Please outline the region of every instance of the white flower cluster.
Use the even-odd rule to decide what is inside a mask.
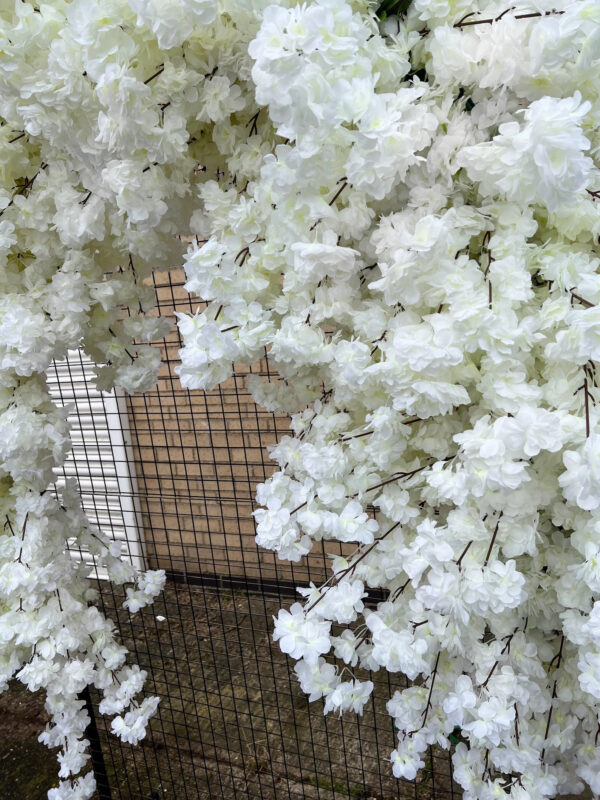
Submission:
[[[68,484],[60,497],[55,497],[51,486],[71,447],[64,411],[52,404],[44,378],[49,364],[81,346],[96,364],[99,388],[119,384],[132,393],[155,384],[161,353],[149,343],[164,336],[171,324],[147,313],[156,301],[148,280],[152,270],[180,263],[184,250],[180,237],[189,234],[198,203],[195,192],[207,176],[197,170],[199,162],[210,165],[213,176],[221,159],[214,137],[204,134],[214,112],[223,121],[221,143],[226,148],[228,115],[249,105],[248,91],[234,88],[238,50],[245,52],[254,27],[242,33],[220,17],[216,39],[217,0],[72,0],[40,3],[4,3],[0,12],[0,327],[0,692],[15,675],[32,690],[44,689],[51,721],[42,739],[49,747],[59,747],[60,785],[49,793],[51,800],[82,800],[94,794],[93,774],[76,777],[88,763],[86,732],[89,717],[78,695],[89,684],[100,690],[102,712],[116,716],[112,728],[125,742],[138,742],[158,702],[156,698],[135,699],[143,686],[145,673],[126,663],[126,650],[117,642],[115,625],[100,613],[84,567],[72,559],[67,545],[84,546],[117,584],[127,583],[125,607],[132,613],[149,604],[162,588],[165,576],[161,570],[139,575],[120,556],[120,548],[89,523],[82,512],[77,486]],[[215,69],[221,53],[231,54],[231,83]]]
[[[73,486],[56,502],[47,490],[70,445],[64,417],[49,400],[42,374],[52,360],[81,345],[98,365],[98,385],[143,390],[154,382],[160,357],[148,343],[166,333],[162,319],[144,315],[154,300],[145,280],[153,268],[175,265],[182,254],[180,235],[199,237],[186,259],[188,289],[209,303],[203,312],[181,318],[183,383],[209,389],[230,376],[233,361],[252,363],[268,349],[281,381],[249,381],[257,403],[292,414],[292,432],[272,452],[281,469],[258,490],[257,540],[286,559],[300,560],[316,542],[355,544],[354,555],[332,557],[330,580],[277,617],[275,637],[293,658],[302,688],[332,712],[361,711],[374,687],[351,670],[383,668],[419,681],[389,700],[399,736],[391,767],[397,776],[415,777],[429,743],[450,747],[449,735],[457,724],[464,740],[453,751],[454,770],[468,800],[548,798],[589,787],[600,794],[599,700],[600,696],[600,425],[595,361],[600,354],[600,177],[597,160],[600,144],[600,7],[596,0],[510,5],[491,0],[414,0],[406,15],[379,23],[368,0],[71,0],[52,0],[39,6],[16,1],[0,10],[0,450],[0,688],[16,673],[31,688],[46,688],[52,723],[43,738],[60,746],[61,783],[50,800],[82,800],[93,793],[93,778],[74,778],[85,762],[86,715],[76,694],[90,682],[103,692],[102,709],[117,716],[112,728],[128,742],[139,741],[156,700],[134,701],[145,676],[126,662],[111,625],[93,606],[94,593],[64,550],[69,539],[85,544],[127,590],[126,607],[133,612],[150,602],[162,585],[161,573],[136,578],[109,542],[84,519]],[[119,306],[140,310],[125,319]]]
[[[301,688],[331,712],[361,711],[373,687],[355,669],[399,671],[418,684],[395,694],[387,706],[398,730],[398,745],[390,757],[396,777],[415,778],[428,745],[452,746],[448,736],[459,725],[461,742],[453,748],[454,771],[467,800],[540,800],[589,788],[600,795],[600,416],[596,361],[600,356],[600,169],[600,6],[596,0],[503,4],[494,0],[413,0],[405,16],[380,23],[364,0],[238,3],[219,60],[207,64],[223,79],[202,118],[222,162],[216,178],[210,161],[199,159],[203,177],[193,231],[207,241],[192,247],[186,258],[187,287],[208,303],[204,311],[179,319],[185,342],[180,373],[184,386],[210,389],[231,375],[233,362],[253,363],[267,350],[279,380],[249,380],[257,404],[292,415],[291,432],[271,452],[280,469],[258,490],[257,543],[297,562],[318,542],[355,544],[353,555],[331,557],[331,575],[324,585],[300,590],[305,599],[275,619],[275,638],[293,659]],[[240,22],[253,37],[234,68],[232,27]],[[224,42],[225,34],[217,16],[215,37]]]

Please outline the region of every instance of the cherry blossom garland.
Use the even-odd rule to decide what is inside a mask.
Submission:
[[[210,303],[204,312],[180,318],[183,384],[209,390],[230,376],[232,361],[254,363],[267,347],[281,382],[248,381],[255,401],[270,410],[292,413],[292,431],[271,452],[281,470],[258,489],[257,543],[297,562],[319,541],[355,543],[355,555],[331,557],[331,576],[322,587],[298,587],[304,600],[278,612],[274,637],[293,659],[302,689],[327,712],[361,711],[374,687],[353,669],[400,671],[416,684],[390,698],[388,708],[400,735],[391,759],[395,776],[414,779],[430,744],[453,749],[454,774],[468,800],[548,798],[589,788],[600,794],[599,702],[600,698],[599,577],[600,437],[596,408],[600,283],[597,245],[600,229],[598,153],[600,6],[589,1],[509,7],[493,2],[415,0],[404,14],[379,24],[366,4],[319,0],[302,6],[281,3],[265,9],[260,29],[249,47],[256,101],[265,109],[252,119],[258,136],[274,128],[278,138],[255,172],[241,181],[238,162],[201,190],[206,216],[196,233],[209,240],[186,256],[187,288]],[[375,603],[372,589],[387,598]]]
[[[1,120],[0,248],[4,291],[0,295],[2,510],[6,523],[1,541],[2,686],[15,673],[32,688],[45,687],[53,722],[44,740],[61,746],[61,787],[50,791],[51,800],[90,798],[93,777],[73,778],[85,764],[86,715],[75,695],[91,682],[104,692],[101,711],[118,715],[112,728],[127,741],[138,741],[157,699],[133,700],[144,679],[114,639],[114,627],[96,610],[90,584],[64,551],[68,538],[88,545],[120,584],[136,577],[82,514],[74,486],[57,503],[46,490],[70,446],[63,413],[49,401],[42,374],[52,359],[81,344],[98,365],[99,386],[124,385],[130,392],[153,384],[158,351],[140,344],[165,335],[163,321],[142,315],[153,303],[143,282],[153,268],[178,263],[178,233],[209,239],[187,255],[188,288],[210,302],[206,313],[183,318],[182,381],[206,389],[229,377],[233,360],[253,362],[267,345],[283,383],[250,382],[253,395],[264,407],[292,412],[292,433],[272,451],[282,470],[258,490],[257,541],[296,561],[320,539],[356,543],[356,555],[332,560],[332,576],[324,587],[302,590],[306,600],[279,614],[275,632],[311,699],[325,698],[325,711],[361,710],[373,685],[351,675],[354,667],[401,671],[420,683],[390,698],[388,708],[400,733],[391,764],[396,776],[414,777],[430,742],[449,747],[448,734],[459,727],[464,740],[453,750],[454,771],[468,798],[543,798],[589,786],[599,793],[598,707],[600,672],[597,584],[598,437],[596,415],[598,190],[598,4],[593,0],[511,9],[492,3],[414,1],[403,19],[392,17],[380,26],[369,3],[326,0],[310,3],[120,0],[54,2],[36,8],[24,2],[2,13]],[[163,576],[150,572],[128,588],[126,605],[135,612],[158,592]],[[118,305],[139,307],[141,315],[122,321]],[[365,602],[373,588],[387,592],[386,603]],[[331,637],[332,623],[350,626]]]
[[[223,158],[207,128],[220,119],[224,144],[231,114],[251,105],[248,78],[238,76],[248,42],[260,19],[242,14],[243,33],[217,13],[217,2],[186,0],[167,4],[54,0],[41,6],[17,1],[0,12],[3,59],[0,64],[0,464],[0,691],[15,676],[33,691],[44,690],[51,721],[40,737],[49,747],[59,747],[60,782],[48,792],[50,800],[84,800],[95,792],[93,773],[79,775],[90,760],[85,732],[90,719],[78,694],[91,684],[101,692],[100,712],[113,716],[112,729],[123,741],[137,744],[158,704],[158,697],[139,697],[147,673],[126,661],[127,650],[117,641],[115,625],[95,607],[98,596],[86,576],[88,568],[73,561],[67,546],[80,546],[89,551],[115,584],[127,584],[124,605],[132,614],[152,602],[165,583],[162,569],[139,574],[120,557],[121,544],[110,541],[84,517],[76,483],[70,480],[57,498],[50,488],[71,447],[65,410],[52,403],[44,377],[48,366],[79,346],[97,365],[97,387],[106,390],[117,384],[130,392],[147,390],[155,383],[161,352],[149,343],[164,336],[172,324],[146,312],[154,306],[154,294],[146,281],[152,270],[180,263],[184,250],[180,236],[189,234],[191,217],[197,213],[196,186],[208,176],[215,177]],[[123,318],[123,306],[133,311]]]

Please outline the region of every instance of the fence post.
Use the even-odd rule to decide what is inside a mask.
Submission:
[[[90,743],[90,752],[93,772],[96,781],[99,800],[112,800],[111,792],[103,754],[90,693],[88,685],[78,696],[83,700],[90,719],[86,732],[86,736]]]

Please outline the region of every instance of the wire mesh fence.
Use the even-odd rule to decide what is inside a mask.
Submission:
[[[55,375],[63,401],[76,401],[74,453],[65,471],[82,482],[87,513],[107,533],[123,541],[128,559],[168,571],[166,590],[153,606],[131,616],[121,608],[122,594],[96,574],[100,605],[118,624],[123,641],[148,676],[146,691],[162,698],[146,739],[136,747],[124,745],[110,733],[110,722],[94,713],[96,728],[90,730],[100,800],[139,800],[217,798],[354,800],[444,800],[461,796],[451,781],[448,751],[432,748],[425,769],[415,782],[395,780],[388,757],[395,744],[395,730],[384,706],[395,690],[405,685],[400,677],[381,671],[370,676],[376,686],[363,716],[323,717],[322,701],[309,704],[293,675],[292,664],[271,641],[272,615],[295,600],[295,586],[324,580],[333,545],[314,550],[304,563],[292,565],[255,546],[253,517],[255,487],[274,470],[266,449],[288,430],[288,420],[255,407],[244,383],[249,370],[269,381],[277,380],[266,358],[251,368],[238,368],[232,378],[213,392],[183,390],[174,370],[181,344],[175,327],[163,343],[163,367],[155,390],[125,399],[95,394],[84,364]],[[182,270],[154,274],[160,316],[173,317],[176,311],[194,311],[198,304],[184,291]],[[99,698],[89,696],[92,709]]]

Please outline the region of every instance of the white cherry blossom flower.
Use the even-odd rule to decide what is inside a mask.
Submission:
[[[279,610],[278,618],[274,618],[275,626],[273,637],[275,641],[280,641],[280,647],[283,652],[296,659],[303,658],[307,664],[316,664],[319,656],[328,652],[331,646],[329,635],[331,623],[314,617],[308,617],[300,604],[295,602],[291,607],[289,612],[284,609]]]

